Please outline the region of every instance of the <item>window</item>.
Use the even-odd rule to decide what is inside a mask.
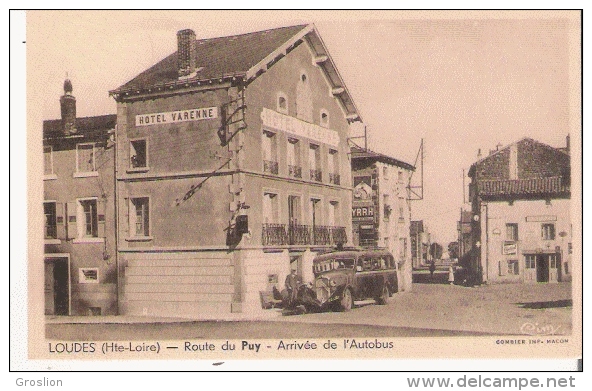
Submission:
[[[386,180],[388,180],[388,168],[387,166],[383,166],[383,178]]]
[[[44,202],[45,225],[44,230],[44,239],[57,239],[57,223],[56,202]]]
[[[506,240],[509,241],[518,241],[518,224],[514,223],[507,223],[506,226]]]
[[[132,210],[130,214],[130,230],[135,237],[146,237],[150,236],[149,211],[149,197],[140,197],[138,198],[132,198],[131,201],[132,206]]]
[[[133,169],[143,168],[147,168],[147,142],[144,138],[139,140],[130,140],[130,167]]]
[[[75,201],[67,203],[66,209],[67,213],[67,239],[74,239],[73,243],[91,243],[104,241],[105,231],[105,202],[94,197],[92,198],[79,199]],[[60,228],[60,217],[58,217],[58,231]]]
[[[555,254],[551,254],[550,256],[549,254],[549,267],[552,269],[556,269],[558,266],[557,257]]]
[[[541,231],[542,239],[545,240],[555,240],[555,225],[553,224],[546,223],[541,225]]]
[[[398,181],[399,183],[403,183],[404,181],[404,175],[403,171],[398,171]]]
[[[385,194],[383,196],[384,217],[385,220],[388,220],[392,211],[392,208],[390,204],[390,199],[389,195]]]
[[[43,147],[44,157],[44,175],[49,176],[49,175],[53,175],[53,160],[52,147],[50,146],[45,146]]]
[[[263,168],[264,172],[275,174],[277,175],[279,171],[278,168],[277,154],[276,135],[275,133],[268,131],[263,131],[262,139],[263,159]]]
[[[508,272],[506,272],[510,275],[519,275],[519,267],[518,260],[508,260],[507,262]]]
[[[321,109],[320,112],[320,126],[328,128],[329,126],[329,115],[327,111],[323,109]]]
[[[278,198],[277,194],[270,192],[264,192],[263,201],[263,223],[267,224],[274,223],[279,223],[279,211]]]
[[[337,201],[330,201],[328,211],[328,219],[327,223],[328,225],[333,227],[338,226],[339,220],[338,222],[339,214],[339,202]]]
[[[79,268],[79,283],[84,284],[89,284],[87,283],[96,284],[99,282],[99,272],[98,268]]]
[[[77,144],[77,153],[76,160],[77,164],[76,171],[79,173],[91,173],[96,171],[95,154],[95,144],[91,143],[84,144]]]
[[[302,173],[300,153],[300,143],[298,139],[293,138],[289,137],[288,140],[287,150],[288,172],[290,177],[297,178],[302,178]]]
[[[287,97],[282,92],[278,93],[277,102],[277,111],[284,114],[288,114],[288,104]]]
[[[340,183],[339,165],[338,154],[337,150],[329,149],[328,163],[329,183],[336,184],[334,185],[339,185]]]
[[[407,257],[407,238],[399,238],[399,256],[401,260],[405,260]]]
[[[316,226],[322,225],[322,214],[319,205],[321,205],[321,200],[318,198],[314,198],[314,197],[310,199],[311,220],[311,224],[313,227]]]
[[[322,173],[320,169],[320,149],[319,145],[314,144],[310,144],[309,151],[309,159],[310,175],[310,179],[314,181],[321,182],[322,180]]]
[[[82,212],[82,223],[79,227],[81,228],[82,233],[79,237],[98,237],[98,230],[97,207],[97,201],[94,199],[90,200],[84,200],[80,201],[80,204]]]
[[[534,269],[536,266],[536,256],[534,255],[525,255],[525,268],[528,269]]]

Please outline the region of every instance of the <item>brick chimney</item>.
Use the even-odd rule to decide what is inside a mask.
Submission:
[[[569,154],[570,150],[570,137],[569,133],[566,137],[566,150]]]
[[[67,78],[64,82],[64,95],[60,99],[61,113],[62,127],[65,134],[75,133],[76,131],[75,125],[76,121],[76,100],[72,93],[72,82]]]
[[[178,49],[177,54],[178,57],[177,62],[178,74],[179,78],[188,77],[192,75],[196,70],[197,65],[196,50],[197,45],[195,32],[190,29],[185,29],[177,32]]]

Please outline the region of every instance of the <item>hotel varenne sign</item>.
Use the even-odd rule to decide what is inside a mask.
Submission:
[[[264,127],[282,131],[297,136],[308,138],[315,141],[328,144],[334,147],[337,147],[339,143],[339,136],[337,132],[308,122],[303,121],[297,118],[282,114],[266,108],[263,108],[261,115],[262,122]]]
[[[201,108],[185,110],[181,110],[168,112],[155,113],[136,115],[135,122],[136,127],[153,125],[158,124],[170,124],[210,119],[214,119],[218,117],[218,107],[209,107],[207,108]]]

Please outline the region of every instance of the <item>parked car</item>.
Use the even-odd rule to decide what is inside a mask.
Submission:
[[[386,304],[390,296],[398,290],[398,285],[395,261],[393,255],[385,250],[356,250],[352,251],[337,251],[320,255],[313,260],[313,270],[315,278],[311,288],[314,293],[315,304],[321,309],[330,308],[337,310],[347,311],[353,308],[355,300],[375,299],[378,304]]]

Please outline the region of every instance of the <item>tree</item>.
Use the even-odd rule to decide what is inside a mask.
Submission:
[[[448,248],[449,256],[451,259],[454,258],[459,258],[459,245],[457,241],[453,241],[448,244]]]
[[[443,253],[443,246],[438,243],[435,242],[430,245],[430,254],[432,257],[432,259],[441,259],[441,257]]]

